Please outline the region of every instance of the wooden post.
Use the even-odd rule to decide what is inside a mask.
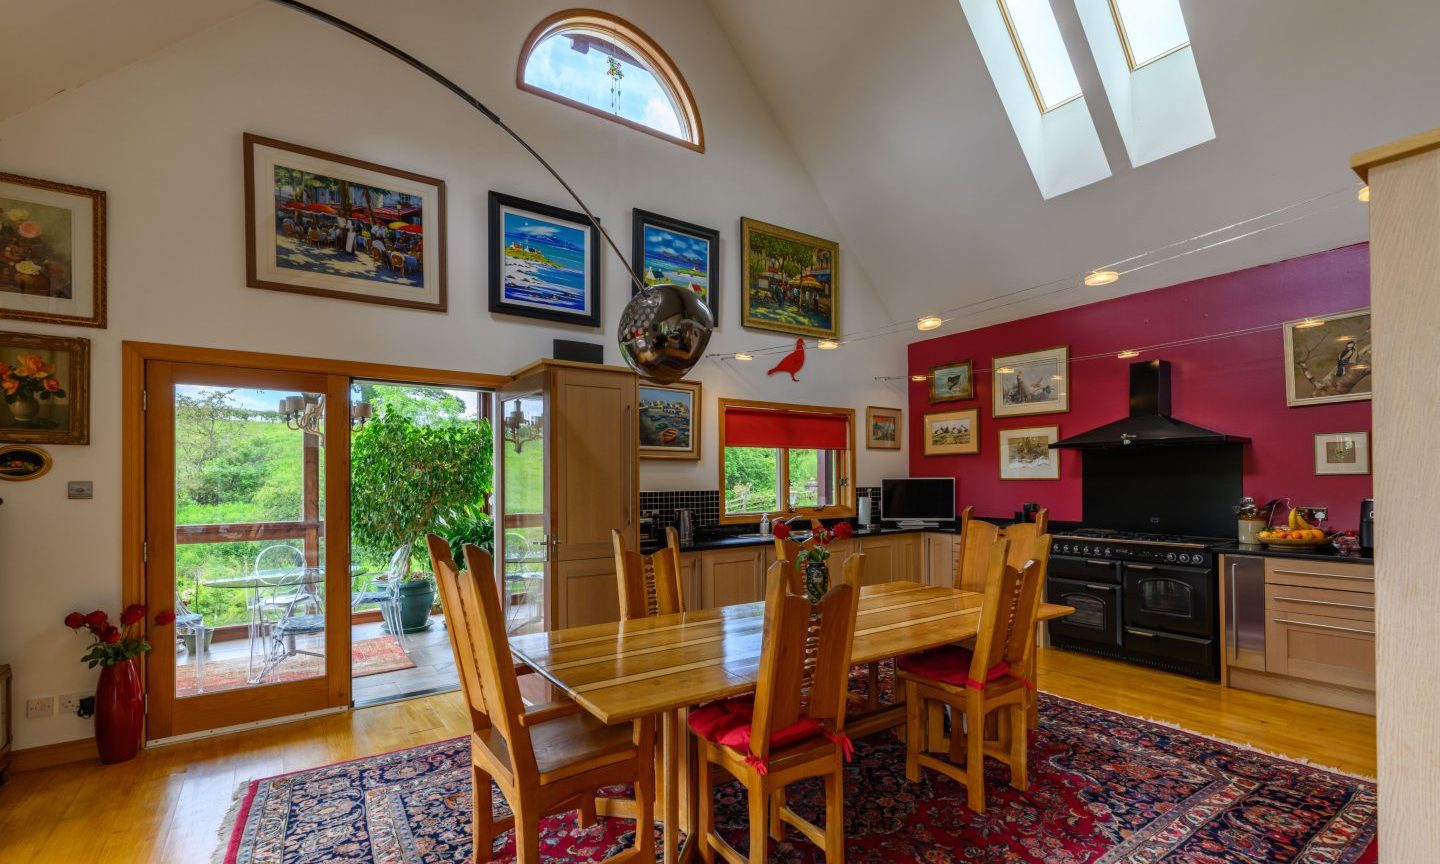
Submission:
[[[320,566],[321,534],[319,526],[320,500],[320,480],[321,449],[319,436],[306,431],[302,436],[303,457],[302,474],[303,487],[302,498],[302,519],[306,524],[303,540],[303,550],[306,567],[316,567]]]

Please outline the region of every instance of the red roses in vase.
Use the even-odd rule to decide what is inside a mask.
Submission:
[[[853,527],[847,522],[839,522],[832,529],[817,524],[806,543],[802,543],[800,551],[795,555],[796,566],[800,568],[806,593],[812,603],[819,603],[829,588],[829,571],[827,562],[831,554],[828,547],[831,542],[848,538],[853,535]],[[792,542],[799,542],[792,539],[789,523],[781,522],[774,526],[772,534],[782,540],[790,538]]]
[[[143,634],[146,606],[132,603],[121,614],[118,625],[111,623],[108,614],[98,609],[89,613],[71,612],[64,620],[65,625],[75,631],[87,630],[94,639],[83,658],[91,668],[102,667],[96,695],[95,715],[97,743],[101,761],[108,764],[126,761],[138,752],[144,717],[144,699],[135,659],[152,649]],[[175,622],[174,613],[168,610],[156,614],[153,619],[155,626],[164,626]]]
[[[96,666],[109,666],[133,659],[150,650],[150,646],[136,626],[144,620],[147,610],[143,604],[131,604],[122,612],[118,626],[111,623],[107,613],[98,609],[89,613],[73,612],[64,618],[65,625],[74,631],[87,630],[95,638],[87,652],[81,659],[92,668]],[[172,623],[175,619],[174,613],[168,610],[155,614],[154,621],[155,626],[162,626]]]

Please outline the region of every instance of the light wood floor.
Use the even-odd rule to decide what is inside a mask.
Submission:
[[[100,860],[112,864],[207,864],[217,844],[219,831],[237,785],[245,781],[466,734],[468,721],[460,694],[450,693],[265,729],[147,751],[132,762],[117,766],[72,765],[18,774],[0,790],[0,861],[41,861]],[[1103,708],[1178,724],[1191,730],[1365,775],[1375,774],[1374,721],[1371,717],[1231,690],[1185,678],[1067,652],[1047,650],[1040,655],[1039,682],[1043,690]]]

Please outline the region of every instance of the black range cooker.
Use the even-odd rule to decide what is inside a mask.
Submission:
[[[1075,614],[1049,623],[1050,642],[1055,646],[1118,658],[1207,680],[1219,679],[1219,636],[1217,592],[1217,556],[1213,550],[1223,539],[1083,528],[1053,535],[1046,593],[1048,601],[1075,607]]]

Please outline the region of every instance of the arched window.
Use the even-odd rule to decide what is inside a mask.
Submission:
[[[516,84],[522,89],[703,152],[703,134],[698,110],[680,71],[660,47],[635,26],[615,16],[592,10],[567,10],[548,17],[531,32],[521,52]]]

